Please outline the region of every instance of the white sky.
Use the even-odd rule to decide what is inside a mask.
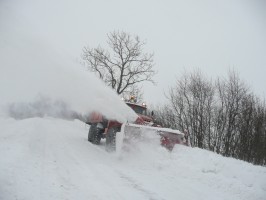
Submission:
[[[141,39],[147,41],[146,51],[155,53],[155,68],[159,73],[154,77],[158,85],[144,84],[144,96],[147,102],[153,104],[165,102],[164,92],[167,92],[168,88],[174,84],[176,78],[180,76],[185,70],[190,71],[195,68],[199,68],[210,77],[225,76],[229,68],[233,68],[240,72],[240,76],[250,85],[254,92],[262,97],[266,97],[266,82],[264,77],[266,73],[266,1],[255,0],[251,1],[245,0],[230,0],[216,1],[206,0],[202,1],[192,0],[181,1],[173,0],[156,1],[152,0],[137,0],[133,1],[115,0],[106,1],[100,0],[59,0],[55,1],[49,0],[45,1],[35,0],[0,0],[0,28],[1,32],[7,29],[18,31],[14,26],[23,25],[27,35],[36,39],[48,41],[47,44],[55,51],[59,51],[74,60],[79,59],[82,47],[86,45],[94,47],[100,44],[104,47],[107,33],[114,30],[121,30],[139,35]]]

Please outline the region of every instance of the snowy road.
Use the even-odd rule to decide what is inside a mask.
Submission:
[[[24,120],[0,119],[0,200],[34,200],[38,199],[43,200],[51,199],[56,200],[60,199],[69,200],[76,199],[80,200],[91,199],[112,199],[116,200],[123,199],[145,199],[162,200],[181,199],[185,200],[204,199],[222,199],[265,200],[266,192],[266,168],[252,165],[244,162],[229,158],[224,158],[215,154],[195,148],[177,146],[171,154],[155,144],[143,145],[138,145],[134,151],[118,156],[114,153],[105,152],[104,145],[95,146],[87,142],[87,130],[84,124],[79,121],[69,121],[51,118],[33,118]]]

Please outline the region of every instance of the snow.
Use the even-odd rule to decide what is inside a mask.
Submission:
[[[70,11],[77,1],[73,1],[68,5],[61,2],[28,0],[24,1],[1,1],[0,12],[0,96],[0,200],[23,200],[48,199],[57,200],[76,199],[80,200],[95,199],[123,200],[128,199],[162,199],[169,200],[181,199],[185,200],[204,199],[265,200],[266,192],[266,167],[256,166],[237,160],[220,156],[200,149],[181,146],[176,146],[171,153],[159,145],[158,140],[148,142],[132,143],[129,151],[122,151],[118,154],[105,152],[103,141],[100,146],[93,145],[87,141],[88,127],[82,122],[78,120],[67,120],[72,112],[84,115],[96,110],[103,113],[109,118],[115,119],[123,122],[135,120],[137,115],[123,103],[118,95],[84,68],[71,53],[74,41],[70,31],[64,32],[64,28],[69,27],[74,30],[84,25],[81,20],[72,17],[58,8],[69,6]],[[84,6],[81,3],[73,13],[80,14]],[[82,1],[89,5],[89,1]],[[74,38],[80,36],[76,34]],[[64,48],[69,45],[69,49]]]
[[[38,17],[46,18],[37,14],[36,18],[29,15],[39,11],[34,9],[39,4],[34,1],[27,1],[28,4],[23,4],[21,10],[15,2],[1,2],[0,11],[1,15],[0,20],[0,64],[1,68],[0,79],[0,92],[1,96],[0,103],[0,116],[10,116],[10,108],[14,117],[22,116],[42,115],[55,116],[61,113],[61,109],[72,111],[82,115],[86,115],[93,111],[99,111],[109,118],[118,120],[122,122],[129,121],[135,121],[137,115],[123,103],[120,97],[93,74],[91,73],[77,60],[78,54],[74,56],[68,53],[66,49],[57,43],[57,38],[51,38],[44,34],[47,30],[41,29],[46,26],[40,22]]]
[[[34,199],[112,199],[165,199],[169,200],[174,199],[192,200],[198,199],[264,200],[266,195],[266,168],[230,158],[226,158],[205,150],[177,145],[171,153],[155,142],[135,144],[129,152],[123,152],[119,155],[105,151],[103,141],[99,147],[87,142],[88,127],[82,122],[78,120],[72,121],[49,117],[42,118],[31,118],[20,120],[16,120],[12,118],[0,118],[0,199],[10,200],[21,199],[29,200]]]
[[[153,131],[152,130],[156,131],[167,132],[171,132],[175,134],[182,135],[184,135],[184,133],[183,133],[178,130],[176,130],[168,128],[155,127],[151,126],[146,126],[148,127],[144,127],[148,130],[149,130]],[[127,125],[131,127],[142,128],[143,126],[141,125],[129,123],[125,123],[125,125]]]

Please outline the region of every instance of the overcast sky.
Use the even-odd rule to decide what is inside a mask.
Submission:
[[[190,71],[195,68],[199,68],[210,77],[225,76],[230,67],[240,72],[240,76],[249,84],[254,92],[262,97],[266,97],[266,82],[265,78],[266,68],[266,1],[262,0],[222,0],[218,1],[206,0],[201,1],[195,0],[180,1],[176,0],[165,0],[161,1],[149,0],[137,0],[133,1],[121,0],[53,0],[0,0],[0,30],[11,29],[19,24],[27,35],[41,40],[50,41],[50,47],[65,54],[73,60],[79,60],[82,46],[89,45],[95,48],[98,44],[105,45],[107,33],[114,30],[121,30],[138,35],[142,39],[147,41],[146,52],[154,52],[155,68],[159,73],[154,77],[158,85],[145,84],[143,88],[146,102],[154,104],[166,102],[164,93],[185,70]]]

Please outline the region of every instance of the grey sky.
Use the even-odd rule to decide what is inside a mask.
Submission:
[[[139,35],[141,39],[147,41],[146,51],[155,53],[155,67],[158,72],[155,78],[157,85],[145,84],[143,88],[146,101],[150,103],[161,103],[166,101],[163,93],[174,84],[176,78],[180,76],[185,70],[190,71],[194,68],[199,68],[210,77],[225,76],[229,68],[234,68],[246,82],[250,84],[255,93],[263,97],[266,97],[266,82],[264,77],[266,72],[266,1],[261,0],[229,0],[217,1],[205,0],[201,1],[195,0],[188,0],[184,1],[172,0],[157,1],[151,0],[137,0],[133,1],[117,0],[104,1],[100,0],[68,0],[48,1],[28,0],[24,1],[14,0],[0,0],[1,9],[0,22],[1,28],[12,27],[13,22],[18,23],[23,23],[26,30],[33,37],[50,39],[52,47],[65,53],[73,59],[79,58],[83,46],[88,45],[92,47],[105,44],[107,33],[114,30],[121,30]]]

